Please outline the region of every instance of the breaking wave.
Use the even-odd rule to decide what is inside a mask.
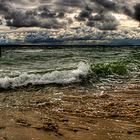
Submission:
[[[80,77],[82,76],[86,76],[88,74],[90,67],[87,63],[81,62],[80,62],[77,67],[77,69],[64,71],[52,71],[52,72],[41,75],[42,74],[35,74],[23,73],[15,77],[11,77],[7,76],[7,77],[0,78],[0,88],[4,88],[5,89],[10,88],[14,88],[22,86],[27,86],[29,84],[35,85],[48,84],[67,84],[71,83],[78,82],[80,81]]]
[[[122,61],[117,61],[119,62],[101,63],[96,64],[88,65],[90,64],[84,62],[80,62],[77,67],[77,69],[69,70],[57,70],[50,72],[42,73],[38,73],[38,71],[34,72],[29,71],[28,73],[26,72],[23,73],[16,71],[9,74],[1,75],[2,76],[0,79],[0,88],[4,88],[5,89],[10,88],[14,88],[24,86],[26,86],[30,84],[32,85],[36,85],[55,84],[62,84],[79,83],[88,84],[98,82],[102,82],[102,78],[107,80],[107,82],[109,78],[110,80],[110,76],[113,80],[114,78],[117,80],[116,78],[120,79],[121,78],[122,80],[128,78],[136,77],[139,76],[140,72],[140,66],[135,63]]]

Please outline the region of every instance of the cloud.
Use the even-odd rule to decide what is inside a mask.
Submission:
[[[60,23],[57,19],[53,18],[50,18],[46,20],[42,18],[38,15],[36,11],[19,11],[17,12],[18,11],[11,13],[11,16],[10,14],[7,18],[6,16],[7,21],[7,25],[9,26],[20,27],[36,27],[51,28],[61,28],[63,27],[63,23]],[[42,14],[41,16],[43,16]],[[46,16],[48,16],[47,14]]]
[[[90,18],[92,15],[92,9],[89,7],[87,6],[82,10],[81,11],[77,17],[74,17],[79,21],[85,21],[85,20]]]
[[[114,7],[116,10],[117,4],[117,3],[111,0],[90,0],[94,2],[95,2],[100,5],[101,5],[105,8],[109,9],[110,10],[114,10]]]
[[[119,20],[118,22],[111,14],[109,15],[108,13],[114,12],[126,14],[126,15],[131,17],[137,20],[139,20],[139,3],[138,5],[134,6],[126,0],[0,0],[0,15],[2,15],[7,24],[7,26],[20,27],[34,27],[32,26],[47,28],[62,28],[66,26],[64,20],[66,20],[65,15],[71,12],[68,10],[73,8],[81,10],[80,11],[80,12],[76,17],[77,21],[86,23],[86,25],[91,27],[93,26],[100,29],[108,29],[108,30],[112,29],[116,29],[119,24]],[[97,13],[97,15],[93,17],[93,13]],[[98,19],[96,18],[100,18],[100,20]]]
[[[85,5],[85,0],[58,0],[54,3],[65,6],[70,6],[81,7]]]
[[[0,13],[3,14],[5,19],[6,19],[7,25],[7,26],[20,27],[32,27],[37,26],[35,27],[52,28],[62,28],[64,24],[65,23],[59,22],[57,18],[61,18],[65,16],[63,15],[66,14],[62,11],[48,10],[50,9],[46,6],[42,6],[32,9],[28,9],[22,8],[24,9],[19,8],[15,8],[12,4],[13,4],[12,2],[7,0],[7,1],[4,2],[1,0],[0,7]],[[13,1],[16,2],[16,0]]]
[[[134,10],[133,6],[128,3],[127,4],[127,0],[91,0],[91,1],[96,3],[101,6],[102,6],[102,10],[105,9],[103,10],[111,11],[119,13],[123,13],[127,15],[132,17],[134,12]]]
[[[140,2],[138,5],[137,3],[134,7],[135,11],[134,18],[139,21],[140,21]]]
[[[119,23],[115,17],[109,12],[102,12],[100,13],[99,13],[91,18],[90,17],[88,23],[87,21],[87,26],[89,26],[93,27],[93,26],[101,30],[116,30],[118,25],[119,25]]]

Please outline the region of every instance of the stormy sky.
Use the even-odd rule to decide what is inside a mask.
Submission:
[[[53,28],[57,29],[62,28],[65,26],[68,19],[66,19],[66,15],[68,15],[72,13],[74,13],[78,10],[79,12],[75,15],[73,20],[70,21],[72,22],[67,22],[70,24],[75,21],[80,22],[84,22],[87,26],[91,27],[95,27],[101,30],[112,30],[116,29],[119,24],[120,20],[119,22],[112,13],[117,13],[124,14],[131,18],[135,20],[140,21],[140,4],[139,0],[85,0],[0,0],[0,13],[1,19],[0,23],[10,27],[17,27],[15,28],[24,27],[39,27],[46,28],[48,29]]]

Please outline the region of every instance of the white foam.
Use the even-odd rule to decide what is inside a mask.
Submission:
[[[35,53],[42,52],[44,50],[42,49],[34,49],[30,50],[15,50],[15,52],[24,53]]]
[[[12,78],[8,77],[0,78],[0,87],[3,88],[7,89],[5,88],[11,87],[13,88],[30,84],[36,85],[39,84],[52,84],[50,83],[62,84],[76,82],[80,81],[79,76],[82,75],[87,75],[89,70],[89,65],[87,63],[81,62],[80,62],[77,67],[78,68],[74,70],[64,71],[54,71],[50,73],[42,74],[44,75],[38,74],[33,74],[23,73],[21,74],[17,77]]]

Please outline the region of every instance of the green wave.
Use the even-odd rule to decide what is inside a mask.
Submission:
[[[115,75],[113,74],[120,75],[127,75],[128,73],[128,71],[127,67],[124,63],[120,62],[112,62],[110,63],[104,63],[92,64],[91,67],[91,71],[97,75],[97,76],[102,77],[107,77],[109,75]]]
[[[138,53],[140,52],[136,53],[132,55],[128,56],[125,58],[112,62],[102,62],[94,64],[91,64],[90,71],[90,75],[91,75],[98,77],[108,77],[109,75],[120,76],[133,76],[133,73],[137,73],[140,72],[140,53]]]

